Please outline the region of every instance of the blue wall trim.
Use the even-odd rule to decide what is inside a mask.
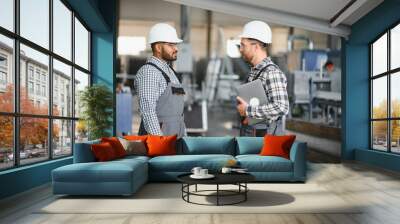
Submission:
[[[62,166],[67,165],[72,163],[72,157],[63,158],[63,159],[48,161],[41,163],[22,167],[10,170],[0,172],[0,180],[1,186],[0,195],[0,199],[11,196],[13,195],[30,189],[44,184],[51,181],[51,171],[56,168]]]
[[[399,171],[400,173],[400,155],[373,150],[363,149],[356,149],[355,152],[355,160],[366,163],[371,165],[376,166],[395,171]]]
[[[349,38],[342,46],[345,62],[342,66],[343,76],[343,84],[342,99],[344,99],[343,121],[342,126],[343,131],[342,154],[342,159],[352,160],[356,160],[394,170],[398,170],[400,165],[394,165],[393,161],[398,161],[398,156],[387,153],[383,154],[368,150],[362,150],[369,148],[370,134],[369,114],[370,110],[369,87],[369,77],[370,73],[369,68],[369,44],[394,24],[400,21],[400,0],[386,0],[352,26]]]

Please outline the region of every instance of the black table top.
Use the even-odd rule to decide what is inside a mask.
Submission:
[[[248,173],[225,173],[227,174],[219,173],[211,173],[216,177],[209,179],[194,179],[189,176],[193,173],[188,173],[186,174],[178,175],[177,180],[183,183],[190,184],[227,184],[246,183],[251,182],[255,180],[254,176]]]

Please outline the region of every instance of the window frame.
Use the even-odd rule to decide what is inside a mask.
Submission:
[[[392,117],[392,110],[391,106],[392,102],[391,95],[391,83],[392,75],[394,75],[400,71],[400,67],[391,69],[391,30],[397,26],[400,25],[400,21],[398,21],[393,24],[387,28],[374,39],[368,43],[369,51],[369,89],[369,150],[384,152],[394,154],[400,154],[400,152],[392,152],[392,121],[400,121],[400,117]],[[386,77],[387,95],[387,111],[386,118],[373,118],[373,81],[382,77]],[[387,33],[387,64],[386,71],[382,73],[374,75],[373,72],[373,44],[378,40],[385,35]],[[386,121],[387,130],[386,131],[387,138],[386,139],[386,151],[381,150],[374,148],[373,123],[377,121]]]
[[[53,59],[72,67],[71,68],[71,89],[72,95],[71,104],[74,105],[75,101],[75,90],[74,86],[75,78],[75,69],[76,69],[88,75],[89,79],[88,85],[92,86],[91,51],[92,48],[91,43],[92,31],[82,19],[65,0],[59,0],[71,13],[70,24],[71,22],[71,59],[67,59],[53,51],[53,35],[54,30],[53,27],[54,20],[53,13],[53,0],[47,0],[49,4],[49,45],[48,49],[20,35],[20,0],[14,0],[13,3],[14,16],[13,21],[14,30],[12,31],[0,26],[0,34],[13,40],[14,47],[12,54],[13,60],[12,69],[14,81],[14,112],[0,112],[0,116],[11,116],[13,119],[13,142],[14,164],[10,167],[0,168],[0,172],[6,170],[15,169],[19,167],[27,166],[55,159],[59,159],[72,156],[73,155],[75,139],[75,130],[76,122],[80,118],[75,116],[75,108],[72,107],[70,116],[59,116],[53,115]],[[45,89],[48,100],[48,113],[45,115],[21,113],[20,108],[20,69],[21,60],[20,51],[20,45],[22,44],[48,56],[48,75]],[[30,118],[43,118],[47,119],[48,125],[47,147],[48,153],[47,158],[36,162],[21,164],[20,153],[20,119],[25,117]],[[53,121],[60,120],[71,121],[71,154],[60,156],[54,156],[53,138]],[[88,32],[88,70],[75,63],[75,18],[81,23]],[[33,74],[33,84],[40,83],[42,87],[41,71],[39,78],[36,83],[36,70],[34,67]],[[30,65],[27,62],[27,68],[26,81],[31,80],[28,70]],[[34,87],[34,92],[37,90]],[[41,94],[37,96],[43,96]]]

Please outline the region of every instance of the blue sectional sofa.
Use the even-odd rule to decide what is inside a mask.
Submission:
[[[89,145],[99,142],[95,141],[75,144],[74,163],[56,169],[52,171],[53,194],[84,195],[132,195],[146,182],[175,181],[178,175],[189,172],[194,167],[199,166],[208,169],[212,172],[217,172],[231,159],[235,159],[242,168],[247,168],[250,173],[254,175],[259,182],[274,182],[278,181],[297,182],[304,182],[306,178],[306,143],[295,141],[290,152],[290,159],[272,156],[258,156],[263,144],[263,137],[185,137],[177,142],[177,155],[152,157],[140,156],[129,156],[121,159],[105,162],[96,162]]]

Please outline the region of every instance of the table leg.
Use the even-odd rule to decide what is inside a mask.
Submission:
[[[248,190],[247,187],[247,183],[245,183],[245,201],[247,201],[247,194]]]
[[[190,184],[187,184],[187,201],[190,202],[189,200],[190,190]]]
[[[197,184],[195,184],[195,192],[197,192],[198,191]]]
[[[182,199],[184,199],[184,185],[182,182],[181,189]]]
[[[217,206],[219,206],[219,184],[217,184]]]

